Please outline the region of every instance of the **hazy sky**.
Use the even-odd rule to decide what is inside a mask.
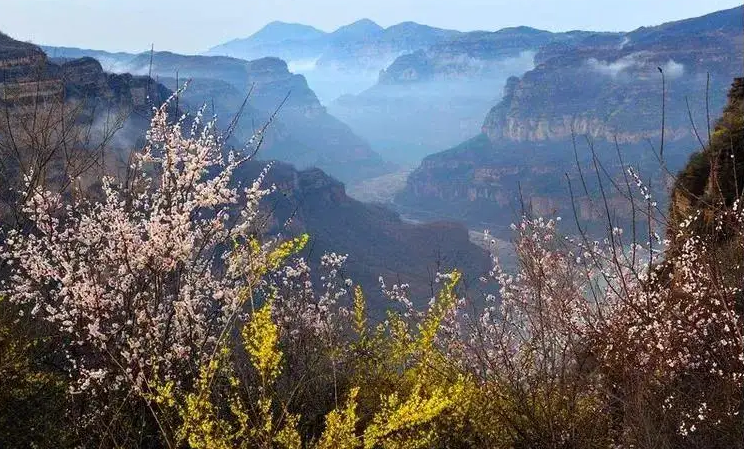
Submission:
[[[277,20],[306,23],[328,31],[366,16],[384,26],[408,20],[435,26],[465,30],[481,29],[494,30],[508,26],[524,25],[556,31],[574,29],[609,30],[629,30],[642,26],[701,15],[718,10],[741,5],[741,0],[420,0],[79,0],[0,0],[0,30],[16,38],[42,44],[73,46],[108,50],[141,51],[154,44],[156,49],[195,53],[230,39],[248,36],[270,21]]]

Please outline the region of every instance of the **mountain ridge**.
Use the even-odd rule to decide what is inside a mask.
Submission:
[[[578,186],[577,164],[587,173],[593,173],[593,147],[609,176],[622,176],[623,166],[635,166],[642,179],[652,179],[651,190],[664,199],[669,177],[658,174],[663,92],[665,121],[664,164],[672,172],[681,168],[692,150],[699,145],[689,120],[697,124],[699,130],[705,129],[707,97],[711,114],[716,114],[723,108],[731,79],[741,75],[744,64],[744,6],[699,17],[624,33],[593,34],[577,40],[559,43],[536,55],[537,66],[522,75],[508,79],[503,97],[486,115],[478,135],[445,151],[428,156],[410,176],[405,190],[397,197],[401,204],[422,206],[427,210],[457,211],[468,222],[488,222],[502,226],[515,219],[511,211],[518,210],[520,201],[530,201],[535,215],[561,214],[571,216],[571,199],[567,190],[566,175]],[[578,215],[583,220],[600,220],[601,216],[582,191],[575,200]],[[620,194],[608,199],[621,218],[628,210]],[[621,164],[617,159],[616,139],[625,162]],[[711,87],[706,91],[706,80],[709,75]],[[574,137],[579,148],[574,152]]]

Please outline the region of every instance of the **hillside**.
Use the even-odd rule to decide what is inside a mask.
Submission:
[[[543,46],[557,42],[569,42],[590,33],[579,32],[565,33],[552,33],[527,27],[504,28],[495,32],[472,32],[460,34],[426,48],[400,56],[380,74],[376,85],[359,94],[343,96],[328,106],[331,111],[352,127],[356,132],[370,141],[375,149],[389,158],[406,165],[418,164],[423,157],[448,148],[479,133],[484,115],[498,99],[508,77],[522,74],[534,67],[534,56]]]
[[[601,216],[600,210],[586,199],[577,171],[571,133],[577,136],[579,162],[585,173],[590,173],[589,188],[597,189],[587,137],[592,143],[607,174],[622,182],[622,169],[615,146],[616,137],[626,164],[632,164],[644,179],[652,179],[652,189],[664,199],[669,180],[659,170],[658,156],[650,148],[660,149],[662,110],[662,86],[665,92],[664,163],[672,172],[681,168],[697,142],[690,121],[690,115],[701,136],[706,130],[706,76],[710,75],[708,98],[710,114],[717,114],[723,108],[730,80],[741,74],[744,63],[744,42],[741,38],[743,8],[736,8],[693,19],[637,30],[624,34],[594,35],[545,47],[535,58],[540,63],[522,76],[509,79],[503,98],[486,116],[479,135],[446,151],[427,157],[409,178],[406,191],[398,197],[401,203],[426,209],[461,213],[467,221],[507,224],[519,208],[519,188],[538,214],[560,213],[571,216],[571,209],[566,174],[570,175],[575,190],[581,189],[577,204],[579,217],[590,221]],[[609,199],[618,214],[628,214],[619,195]],[[665,85],[659,70],[664,72]]]
[[[682,227],[682,222],[697,211],[702,211],[704,231],[710,232],[715,229],[715,223],[710,221],[722,210],[729,210],[741,199],[742,188],[738,180],[744,178],[744,78],[735,78],[728,95],[728,101],[722,115],[715,124],[710,143],[704,148],[692,154],[688,163],[679,174],[674,186],[670,208],[670,224],[668,234],[673,241],[677,235]],[[722,235],[720,239],[725,244],[736,236]]]
[[[298,171],[286,164],[274,164],[266,181],[277,185],[279,190],[265,201],[268,217],[267,230],[292,235],[307,232],[310,236],[310,243],[305,255],[318,275],[320,257],[327,252],[349,255],[343,275],[363,285],[371,301],[371,308],[377,317],[382,317],[382,311],[393,305],[382,298],[378,277],[383,277],[388,286],[395,283],[406,283],[410,285],[413,299],[424,300],[432,295],[433,274],[457,268],[466,273],[467,285],[478,287],[476,279],[489,269],[490,260],[486,252],[469,241],[467,229],[463,225],[447,222],[439,222],[427,224],[412,224],[402,221],[398,214],[384,207],[360,202],[347,196],[344,185],[317,169]],[[256,162],[249,165],[239,176],[245,179],[253,179],[266,163]],[[284,224],[292,217],[288,228]]]
[[[292,163],[300,168],[317,167],[344,181],[373,177],[389,171],[389,166],[369,147],[368,143],[356,135],[343,123],[328,113],[302,75],[291,73],[286,63],[278,58],[265,58],[249,61],[226,57],[188,56],[165,52],[157,52],[152,57],[152,74],[165,78],[166,84],[175,89],[174,78],[177,74],[181,80],[194,79],[194,92],[186,92],[186,98],[193,111],[202,105],[214,106],[214,111],[226,124],[234,117],[247,94],[251,93],[248,106],[237,125],[237,135],[245,141],[268,120],[279,107],[277,124],[270,128],[262,157]],[[129,64],[136,71],[149,70],[150,55],[142,54]]]

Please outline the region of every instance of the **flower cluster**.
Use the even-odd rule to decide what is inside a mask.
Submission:
[[[109,177],[102,180],[102,199],[64,199],[58,194],[36,189],[23,207],[33,226],[31,232],[12,232],[6,241],[5,258],[14,273],[5,288],[7,296],[16,303],[29,305],[32,314],[51,322],[73,342],[67,353],[77,389],[99,388],[114,389],[131,384],[143,389],[152,375],[177,378],[176,372],[188,371],[216,346],[220,331],[246,300],[246,293],[259,281],[246,273],[245,257],[263,260],[258,255],[269,251],[265,246],[254,252],[246,243],[261,199],[272,190],[261,186],[266,170],[249,186],[242,187],[232,176],[248,157],[233,153],[225,155],[213,121],[203,124],[201,112],[194,117],[189,131],[185,131],[187,117],[169,123],[168,103],[155,110],[144,150],[134,154],[127,178],[121,181]],[[72,357],[76,347],[92,357]],[[256,273],[258,267],[247,265]]]

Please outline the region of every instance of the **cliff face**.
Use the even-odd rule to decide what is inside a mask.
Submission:
[[[143,133],[149,123],[145,117],[150,113],[150,108],[170,95],[168,90],[148,77],[106,73],[98,61],[88,57],[53,62],[39,47],[14,40],[7,36],[0,34],[0,103],[19,110],[25,107],[46,102],[63,103],[75,102],[81,105],[78,111],[79,119],[98,119],[103,115],[117,116],[123,121],[121,127]]]
[[[39,48],[31,44],[20,42],[0,33],[0,100],[7,104],[23,104],[31,101],[36,97],[47,99],[60,99],[63,92],[63,86],[59,79],[59,67],[48,64],[46,56]]]
[[[723,108],[730,79],[741,74],[744,66],[743,8],[736,8],[702,17],[619,34],[592,35],[573,42],[567,41],[546,45],[536,56],[537,66],[520,77],[509,78],[503,99],[486,114],[479,136],[451,149],[428,157],[410,177],[406,190],[399,199],[404,205],[418,205],[428,209],[456,211],[472,222],[504,223],[513,220],[520,205],[520,189],[524,201],[542,214],[554,211],[571,217],[572,209],[566,176],[571,180],[578,212],[582,219],[601,218],[600,210],[588,200],[598,189],[590,147],[594,147],[604,177],[624,185],[623,170],[614,141],[619,144],[624,163],[633,165],[645,180],[649,179],[656,198],[666,198],[670,180],[659,171],[658,157],[651,149],[659,150],[662,116],[662,70],[664,75],[665,104],[664,159],[668,169],[677,170],[683,166],[697,141],[690,123],[690,115],[701,135],[706,129],[706,80],[710,73],[708,98],[712,116]],[[630,214],[618,194],[608,199],[619,216]],[[582,169],[589,179],[581,181],[576,164]],[[576,136],[577,149],[575,154],[572,135]],[[587,183],[588,196],[582,183]]]
[[[504,60],[517,58],[530,52],[534,53],[541,47],[554,40],[563,40],[567,38],[567,33],[555,34],[545,31],[525,27],[507,28],[494,32],[471,32],[462,34],[415,52],[398,57],[390,66],[380,73],[379,84],[401,84],[423,82],[438,79],[467,79],[475,77],[484,77],[498,71]]]
[[[520,75],[534,67],[534,56],[539,49],[552,42],[569,42],[591,34],[583,32],[555,33],[524,27],[502,29],[495,32],[472,32],[460,34],[417,51],[399,56],[393,63],[380,73],[378,83],[360,94],[343,96],[329,105],[330,110],[366,139],[387,158],[409,164],[418,163],[422,157],[455,145],[475,135],[480,131],[484,116],[497,100],[505,82],[511,76]]]
[[[659,69],[664,72],[666,84],[666,137],[673,141],[691,136],[686,97],[696,123],[704,123],[706,72],[711,76],[710,100],[717,110],[723,105],[729,78],[741,72],[744,41],[741,37],[744,21],[741,7],[698,18],[638,30],[622,35],[591,36],[578,42],[545,48],[538,56],[539,65],[520,78],[508,82],[503,101],[491,110],[485,120],[482,131],[492,140],[532,141],[566,139],[573,132],[611,141],[616,137],[622,142],[637,142],[660,135],[662,81]]]

